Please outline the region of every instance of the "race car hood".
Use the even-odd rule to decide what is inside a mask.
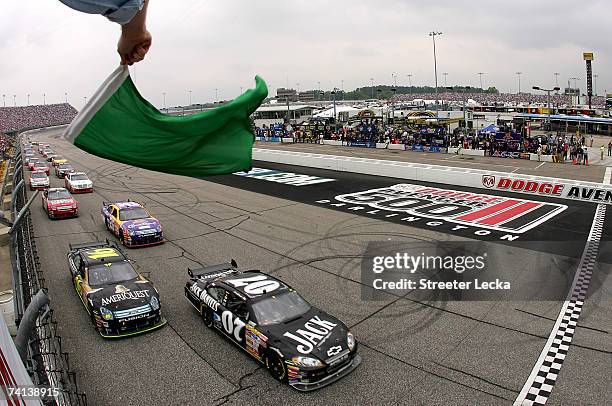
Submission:
[[[131,220],[123,222],[121,226],[123,230],[126,230],[131,233],[136,233],[151,230],[151,229],[156,230],[160,228],[160,224],[158,220],[153,218],[147,218],[145,219]]]
[[[95,308],[104,307],[112,311],[124,310],[129,309],[147,304],[150,304],[152,297],[159,297],[157,292],[150,281],[129,281],[118,284],[106,285],[102,287],[92,287],[93,290],[87,295],[88,300],[93,304]]]
[[[66,206],[71,206],[77,202],[73,199],[59,199],[57,200],[48,200],[48,204],[52,207],[54,208]]]
[[[271,326],[262,326],[258,329],[268,336],[268,344],[279,349],[288,360],[295,356],[312,357],[324,361],[348,349],[347,342],[347,329],[346,325],[334,317],[313,307],[309,312],[287,323],[282,323]]]

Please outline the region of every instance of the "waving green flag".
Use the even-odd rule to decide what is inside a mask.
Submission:
[[[252,147],[254,138],[249,117],[267,96],[267,86],[259,76],[255,78],[256,86],[229,103],[213,109],[187,116],[171,116],[162,113],[140,95],[130,77],[127,66],[120,66],[106,80],[72,122],[63,136],[81,149],[100,157],[151,170],[195,177],[233,173],[251,169]]]

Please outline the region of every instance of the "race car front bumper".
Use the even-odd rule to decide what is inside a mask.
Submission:
[[[168,322],[159,312],[148,317],[130,321],[125,321],[117,320],[109,322],[107,327],[100,325],[98,331],[101,336],[109,339],[127,337],[144,333],[155,330],[164,326]]]
[[[129,235],[125,240],[125,245],[129,247],[142,247],[161,244],[164,243],[164,238],[162,232],[156,232],[155,234],[141,235]]]
[[[89,193],[93,192],[93,187],[87,188],[78,188],[70,187],[69,190],[74,194],[85,193]]]
[[[318,379],[314,376],[304,372],[299,380],[289,380],[289,385],[299,391],[306,392],[316,390],[331,384],[346,376],[352,372],[361,364],[362,360],[359,355],[354,355],[350,362],[344,364],[338,368],[329,369],[329,366],[326,370],[323,377]],[[320,375],[318,372],[316,375]]]
[[[78,209],[72,209],[72,208],[68,210],[49,210],[48,213],[49,218],[63,218],[74,217],[78,216]]]

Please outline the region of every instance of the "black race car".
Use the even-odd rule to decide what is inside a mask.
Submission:
[[[358,345],[353,335],[340,320],[310,305],[293,289],[278,279],[258,271],[238,271],[236,263],[232,262],[195,270],[187,270],[190,278],[185,287],[185,295],[201,316],[206,326],[216,329],[267,367],[273,377],[301,391],[309,391],[323,387],[349,374],[362,362],[357,352]]]
[[[161,316],[161,305],[158,293],[153,284],[137,272],[119,248],[115,245],[107,241],[76,244],[71,244],[68,259],[71,274],[76,291],[89,314],[96,330],[105,338],[123,337],[142,333],[156,329],[166,324],[166,320]]]

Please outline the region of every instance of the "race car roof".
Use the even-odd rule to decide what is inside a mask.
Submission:
[[[274,294],[291,288],[279,279],[257,270],[251,270],[249,271],[227,275],[217,279],[216,281],[221,282],[250,298],[255,298],[267,295],[268,294]]]
[[[120,209],[134,208],[138,208],[142,207],[142,205],[136,202],[114,202],[113,204],[119,208]]]
[[[79,250],[84,261],[85,265],[89,267],[98,264],[111,263],[118,262],[122,262],[126,260],[126,256],[114,247],[104,246],[106,247],[97,247],[87,248]]]

